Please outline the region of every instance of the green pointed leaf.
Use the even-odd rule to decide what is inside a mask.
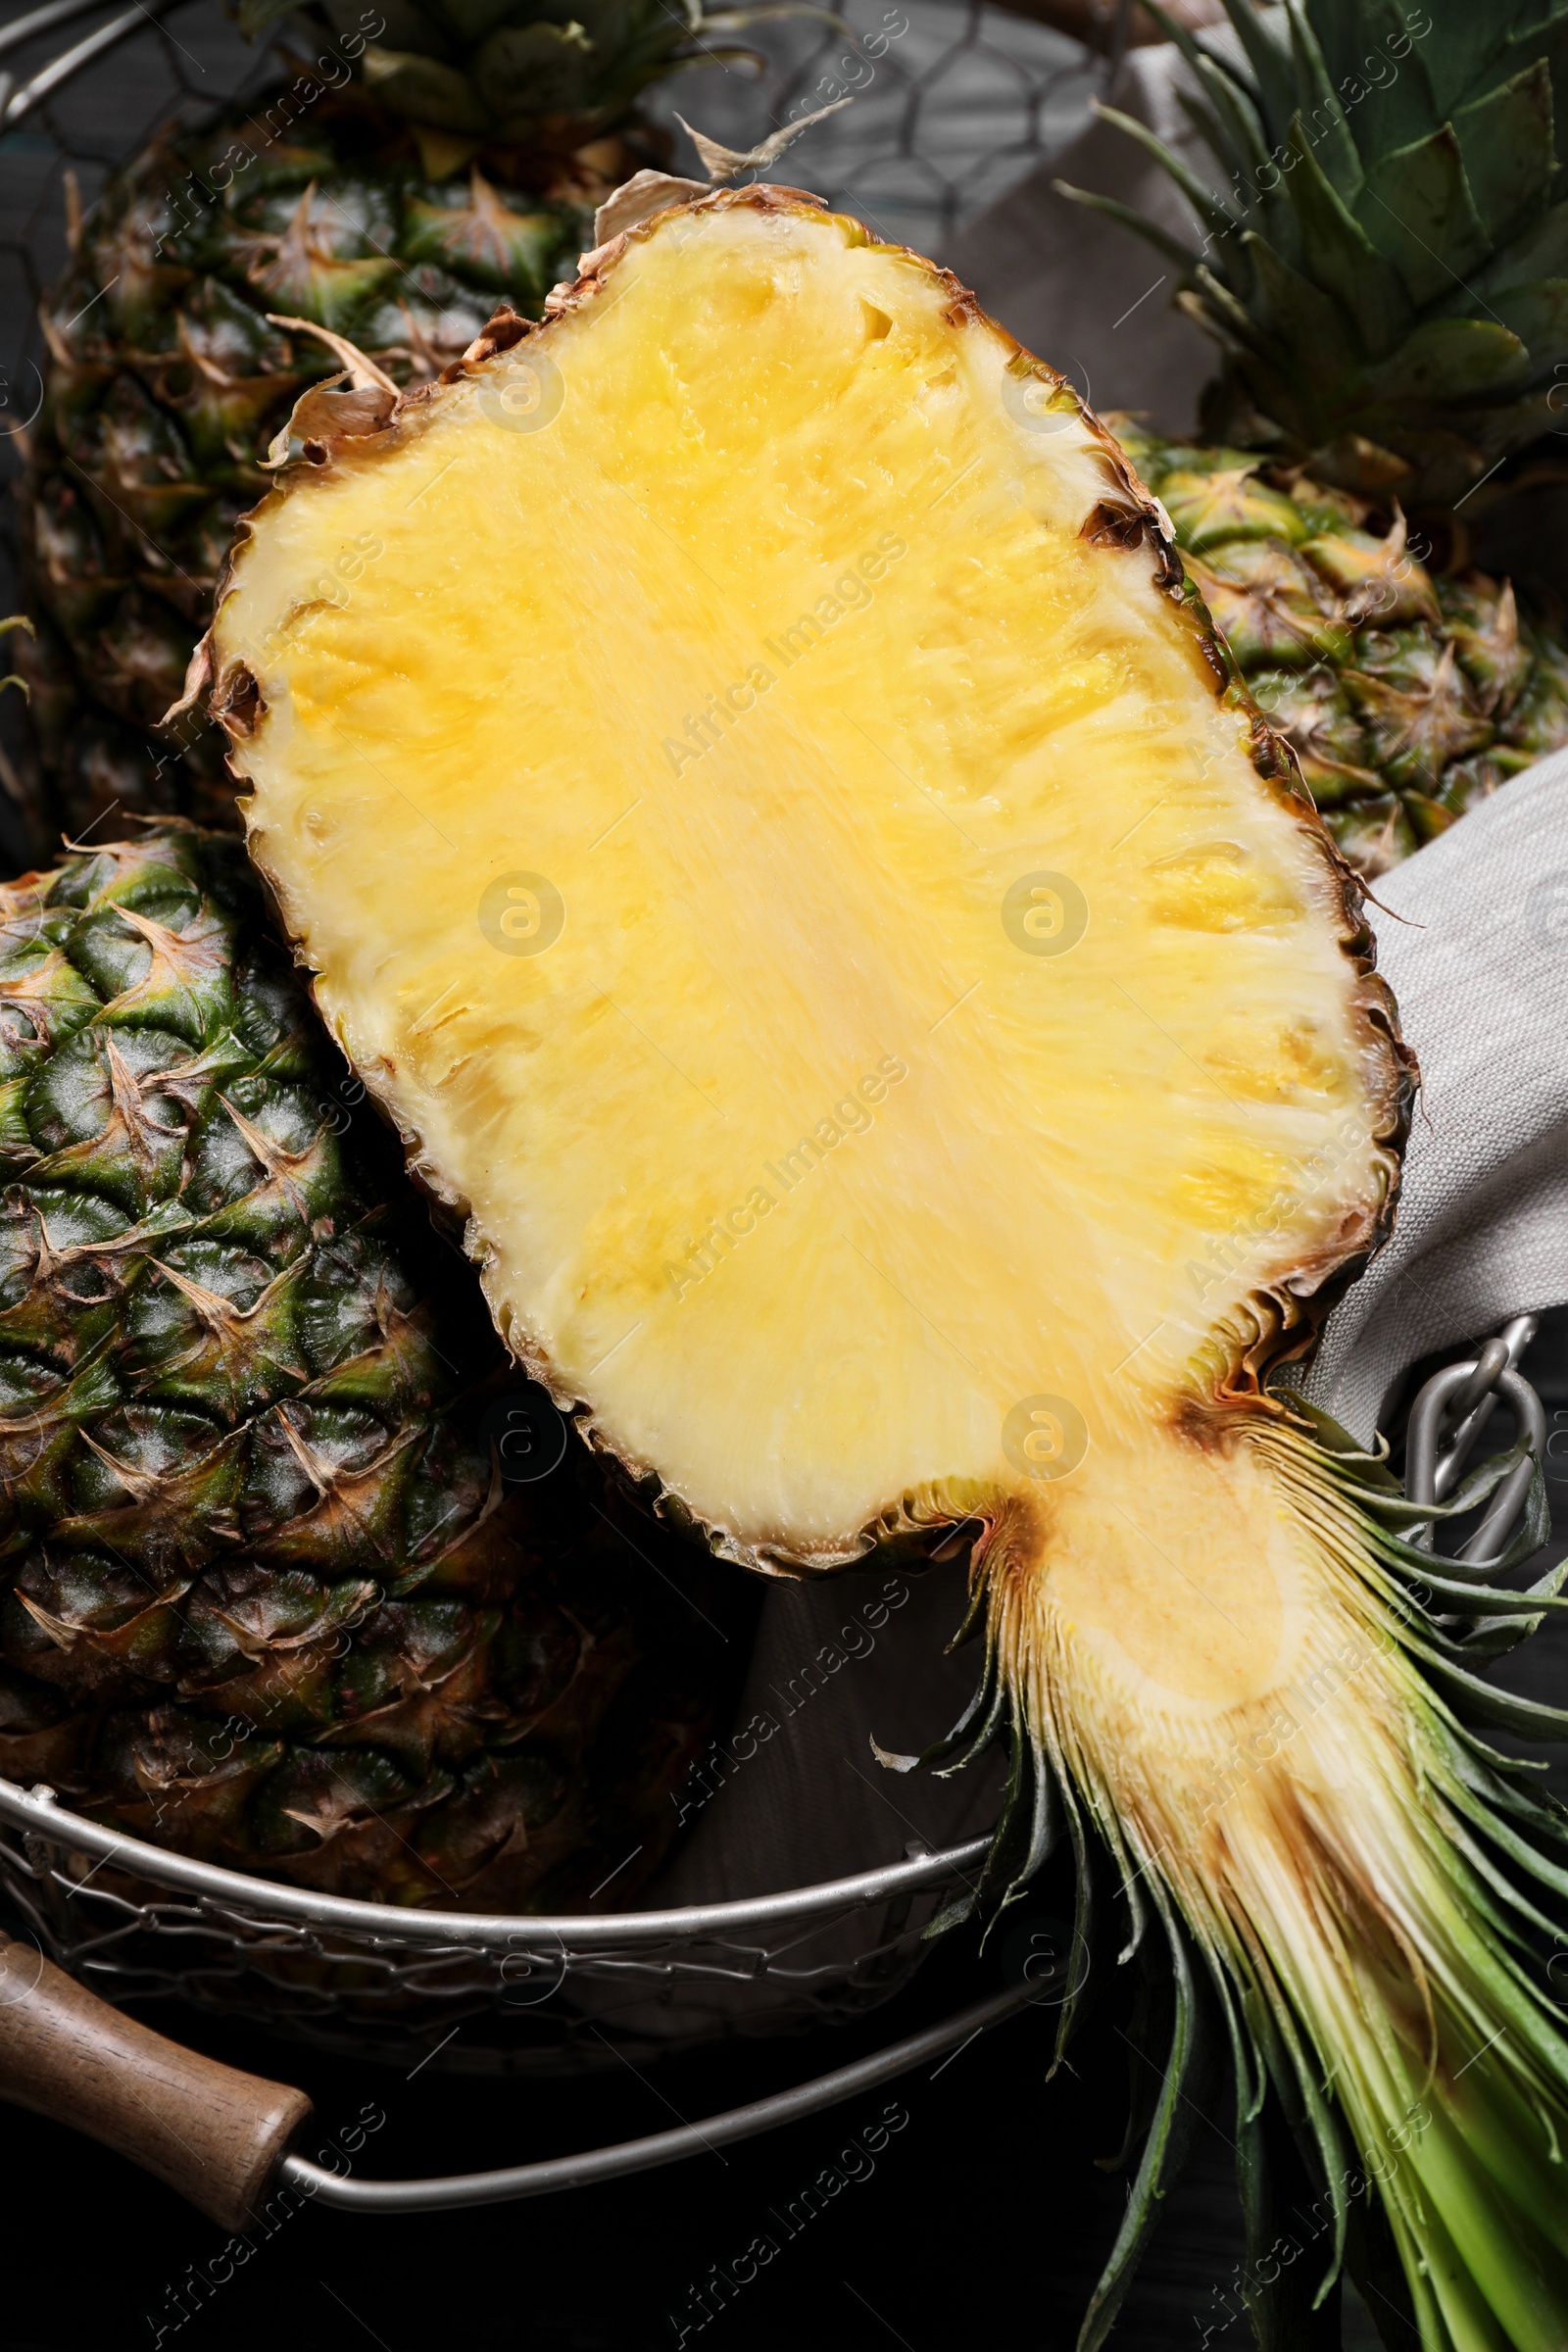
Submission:
[[[1539,1585],[1519,1592],[1508,1590],[1499,1592],[1440,1575],[1435,1569],[1424,1581],[1431,1602],[1445,1614],[1480,1619],[1492,1615],[1524,1620],[1548,1611],[1568,1609],[1568,1599],[1544,1580]],[[1568,1570],[1568,1561],[1561,1569],[1548,1572],[1560,1582]],[[1463,1646],[1468,1648],[1470,1638],[1466,1636]]]
[[[1185,161],[1170,149],[1147,125],[1113,108],[1097,104],[1094,111],[1104,121],[1125,132],[1167,172],[1186,198],[1193,211],[1212,239],[1229,238],[1240,224],[1238,219],[1196,174]]]
[[[1483,0],[1476,7],[1463,0],[1443,10],[1440,24],[1433,25],[1431,9],[1404,6],[1404,13],[1413,20],[1425,15],[1429,29],[1413,36],[1412,54],[1422,57],[1442,119],[1447,117],[1455,107],[1496,78],[1506,79],[1517,67],[1496,67],[1505,50],[1520,8],[1495,0]]]
[[[1305,383],[1327,390],[1362,362],[1344,310],[1332,297],[1289,267],[1262,236],[1250,230],[1244,240],[1253,270],[1256,297],[1252,306],[1258,321],[1273,343],[1290,354]]]
[[[1200,264],[1200,255],[1162,227],[1120,201],[1079,188],[1063,180],[1053,180],[1054,192],[1127,228],[1175,264],[1184,280],[1193,277]]]
[[[1402,1489],[1388,1466],[1389,1450],[1386,1441],[1379,1437],[1370,1450],[1340,1423],[1307,1396],[1288,1375],[1274,1385],[1274,1392],[1288,1403],[1293,1415],[1309,1426],[1320,1450],[1329,1457],[1329,1465],[1337,1474],[1348,1477],[1356,1486],[1377,1494],[1402,1494]]]
[[[1232,1989],[1221,1968],[1211,1971],[1230,2044],[1235,2100],[1235,2137],[1237,2185],[1243,2214],[1247,2247],[1246,2277],[1255,2279],[1277,2237],[1275,2200],[1262,2119],[1268,2084],[1259,2060],[1237,2015]],[[1260,2352],[1276,2352],[1269,2326],[1267,2298],[1253,2296],[1251,2304]]]
[[[1523,385],[1531,373],[1529,349],[1517,334],[1491,319],[1439,318],[1419,324],[1381,367],[1364,377],[1365,396],[1375,402],[1396,402],[1402,406],[1461,401]]]
[[[1568,275],[1568,201],[1552,205],[1511,244],[1503,248],[1471,281],[1475,289],[1490,298],[1501,290]],[[1462,292],[1455,300],[1464,301]]]
[[[1268,161],[1268,151],[1257,113],[1247,93],[1205,54],[1197,51],[1197,74],[1214,112],[1225,128],[1244,171],[1251,173]]]
[[[1223,341],[1245,351],[1258,350],[1264,339],[1260,336],[1257,322],[1250,310],[1242,304],[1206,266],[1200,266],[1197,275],[1197,285],[1205,314],[1218,325]]]
[[[1293,59],[1298,86],[1298,113],[1329,180],[1346,202],[1353,206],[1363,181],[1360,159],[1301,0],[1285,0],[1289,20]]]
[[[1384,2207],[1378,2200],[1358,2200],[1349,2208],[1344,2268],[1369,2309],[1380,2314],[1379,2339],[1394,2352],[1414,2352],[1420,2341],[1414,2307],[1394,2234]]]
[[[1154,2118],[1163,2072],[1164,2042],[1160,2037],[1166,1990],[1157,1966],[1142,1968],[1127,2024],[1119,2033],[1127,2050],[1128,2093],[1123,2136],[1113,2155],[1099,2160],[1105,2171],[1118,2172],[1125,2168],[1142,2144]]]
[[[1554,169],[1553,111],[1549,70],[1543,58],[1514,78],[1454,115],[1453,127],[1459,141],[1466,177],[1490,237],[1495,242],[1540,212],[1547,201]]]
[[[1346,2188],[1349,2177],[1339,2115],[1276,1978],[1252,1975],[1241,1984],[1243,2013],[1248,2033],[1265,2068],[1281,2108],[1304,2154],[1310,2142],[1320,2179],[1326,2183],[1335,2221],[1335,2266],[1341,2258],[1352,2207]]]
[[[1146,13],[1152,17],[1168,41],[1173,43],[1195,76],[1200,74],[1206,55],[1199,46],[1190,28],[1157,0],[1148,0]]]
[[[1266,24],[1250,0],[1223,0],[1226,14],[1255,77],[1257,102],[1270,147],[1284,140],[1297,106],[1297,85],[1289,50],[1272,25]]]
[[[1491,1498],[1519,1462],[1530,1458],[1528,1449],[1515,1446],[1469,1467],[1445,1504],[1418,1504],[1400,1500],[1397,1511],[1390,1511],[1387,1495],[1358,1490],[1356,1499],[1363,1509],[1375,1511],[1381,1524],[1368,1534],[1379,1558],[1408,1581],[1421,1582],[1429,1575],[1436,1555],[1389,1531],[1396,1527],[1455,1521]],[[1483,1562],[1439,1561],[1447,1573],[1475,1586],[1484,1586],[1532,1555],[1548,1539],[1549,1515],[1544,1477],[1538,1465],[1530,1484],[1524,1519],[1504,1554]]]
[[[1218,124],[1225,135],[1226,151],[1235,155],[1232,201],[1264,225],[1276,242],[1294,246],[1296,232],[1282,174],[1267,146],[1258,113],[1247,91],[1206,55],[1198,51],[1196,71]]]
[[[1311,17],[1330,75],[1361,157],[1367,160],[1429,135],[1443,121],[1443,111],[1435,103],[1423,57],[1423,45],[1406,30],[1400,0],[1316,0]]]
[[[1121,2227],[1078,2336],[1077,2352],[1097,2352],[1109,2335],[1145,2245],[1158,2218],[1160,2203],[1186,2159],[1202,2110],[1186,2094],[1189,2075],[1202,2054],[1199,2001],[1187,1942],[1172,1915],[1156,1879],[1151,1887],[1164,1920],[1171,1957],[1175,2018],[1159,2099]]]
[[[1469,1673],[1423,1644],[1414,1644],[1428,1676],[1444,1693],[1462,1723],[1489,1723],[1534,1741],[1559,1741],[1568,1740],[1568,1711],[1513,1694]]]
[[[380,102],[394,114],[443,129],[470,136],[482,136],[490,124],[466,76],[437,59],[372,46],[364,51],[364,77]]]
[[[1464,172],[1458,139],[1451,125],[1445,125],[1425,140],[1382,158],[1370,168],[1363,192],[1355,207],[1355,218],[1379,253],[1396,266],[1412,302],[1420,307],[1450,293],[1456,283],[1484,260],[1491,246]]]
[[[575,23],[564,26],[536,22],[525,25],[504,27],[490,36],[474,61],[474,79],[497,115],[512,115],[520,109],[529,115],[569,111],[589,103],[602,61],[583,27]]]
[[[1264,356],[1256,349],[1256,338],[1250,333],[1245,340],[1238,340],[1231,322],[1235,305],[1228,299],[1218,308],[1211,299],[1209,290],[1215,283],[1210,273],[1200,270],[1199,282],[1178,292],[1174,306],[1202,332],[1218,345],[1222,353],[1253,369],[1264,368]]]
[[[1394,347],[1414,320],[1399,273],[1377,250],[1354,215],[1347,208],[1322,172],[1299,123],[1293,123],[1290,143],[1297,157],[1288,185],[1301,239],[1300,267],[1311,279],[1340,301],[1357,328],[1364,348],[1378,358]]]
[[[1316,0],[1312,12],[1313,28],[1329,74],[1337,88],[1344,77],[1359,64],[1371,33],[1371,19],[1376,10],[1365,0]]]
[[[1568,276],[1514,288],[1494,296],[1489,306],[1497,319],[1527,346],[1533,363],[1532,373],[1539,374],[1544,366],[1568,353]]]
[[[1054,1756],[1053,1766],[1063,1800],[1074,1859],[1075,1888],[1073,1954],[1092,1956],[1099,1947],[1096,1860],[1084,1836],[1081,1813],[1069,1783],[1062,1778],[1062,1759]],[[1061,2006],[1050,2072],[1054,2074],[1062,2062],[1082,2017],[1089,1994],[1091,1969],[1075,1964],[1066,1999]]]
[[[1533,1840],[1518,1834],[1490,1805],[1465,1805],[1467,1816],[1483,1830],[1487,1838],[1542,1884],[1560,1893],[1568,1894],[1568,1871],[1541,1852]]]
[[[1214,159],[1221,177],[1234,183],[1250,176],[1247,157],[1237,150],[1228,130],[1210,106],[1184,88],[1177,87],[1177,102],[1191,126]]]
[[[1544,24],[1518,32],[1502,46],[1465,93],[1472,97],[1509,81],[1538,59],[1544,59],[1550,71],[1554,111],[1558,121],[1568,122],[1568,10],[1563,10]],[[1484,4],[1472,13],[1483,19],[1493,12]]]

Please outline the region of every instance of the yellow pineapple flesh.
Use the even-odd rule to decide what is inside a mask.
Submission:
[[[1334,2101],[1357,2149],[1404,2127],[1411,2151],[1381,2191],[1427,2345],[1557,2344],[1568,2284],[1549,2223],[1568,2053],[1477,1895],[1475,1758],[1435,1688],[1429,1633],[1377,1518],[1378,1478],[1265,1387],[1390,1215],[1409,1073],[1348,877],[1181,574],[1161,516],[1104,428],[938,270],[783,190],[751,189],[669,210],[602,247],[540,331],[499,318],[450,381],[395,404],[373,385],[314,395],[296,418],[289,465],[237,549],[205,662],[249,798],[248,832],[335,1035],[401,1129],[419,1177],[462,1208],[502,1335],[581,1422],[730,1560],[772,1574],[817,1573],[969,1521],[992,1700],[1035,1811],[999,1845],[991,1891],[1007,1892],[1065,1822],[1092,1825],[1123,1867],[1133,1928],[1158,1914],[1187,2002],[1200,1952],[1239,2056],[1312,2113],[1331,2202],[1347,2218]],[[1169,2166],[1183,2075],[1175,2053],[1124,2234],[1084,2337],[1101,2341]],[[345,591],[341,552],[373,550]]]

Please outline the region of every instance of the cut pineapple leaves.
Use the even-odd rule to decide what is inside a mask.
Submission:
[[[1282,2111],[1312,2152],[1336,2245],[1408,2306],[1438,2352],[1546,2352],[1568,2340],[1567,2055],[1531,1945],[1568,1887],[1558,1828],[1465,1726],[1498,1701],[1452,1630],[1469,1616],[1491,1657],[1506,1603],[1450,1578],[1440,1604],[1386,1475],[1266,1385],[1390,1217],[1410,1074],[1349,883],[1174,562],[1163,517],[1100,424],[938,270],[780,190],[752,189],[670,210],[601,248],[538,332],[503,317],[445,382],[398,401],[368,378],[301,403],[272,494],[240,543],[201,668],[250,789],[249,836],[334,1033],[397,1123],[425,1184],[461,1209],[503,1335],[605,1447],[728,1559],[775,1575],[829,1571],[884,1544],[973,1538],[971,1624],[985,1635],[984,1686],[949,1759],[1004,1735],[1014,1774],[983,1894],[1003,1900],[1064,1836],[1080,1853],[1085,1933],[1109,1854],[1112,1924],[1170,1959],[1165,2076],[1121,2236],[1082,2340],[1102,2342],[1179,2150],[1205,2016],[1233,2048],[1250,2228],[1263,2230],[1265,2119]],[[1284,2343],[1292,2299],[1329,2293],[1334,2254],[1249,2291],[1262,2341]]]

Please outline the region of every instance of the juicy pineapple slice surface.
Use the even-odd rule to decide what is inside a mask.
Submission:
[[[1388,1532],[1389,1477],[1263,1388],[1390,1214],[1410,1075],[1347,876],[1172,559],[1164,519],[1102,426],[942,273],[783,190],[749,189],[669,211],[600,249],[537,333],[496,320],[452,380],[398,403],[369,383],[301,403],[285,472],[236,552],[205,663],[250,797],[249,835],[328,1020],[432,1188],[466,1210],[494,1313],[514,1349],[732,1560],[785,1574],[846,1564],[882,1540],[968,1522],[986,1666],[964,1740],[1008,1734],[1015,1763],[981,1899],[1014,1888],[1086,1819],[1121,1865],[1129,1946],[1166,1936],[1175,2021],[1157,2116],[1080,2345],[1102,2344],[1176,2159],[1200,2001],[1195,1942],[1236,2056],[1241,2169],[1261,2175],[1261,2082],[1308,2119],[1333,2228],[1308,2302],[1376,2180],[1391,2262],[1366,2254],[1382,2295],[1403,2276],[1423,2352],[1548,2352],[1568,2339],[1561,2218],[1568,2041],[1508,1943],[1508,1916],[1540,1924],[1486,1852],[1562,1893],[1548,1828],[1435,1690],[1484,1693],[1426,1606],[1482,1617],[1493,1604]]]
[[[937,1518],[1040,1478],[1084,1440],[1106,1460],[1216,1382],[1215,1324],[1246,1328],[1249,1294],[1370,1233],[1387,1188],[1388,1039],[1370,1025],[1340,880],[1298,802],[1259,783],[1249,710],[1222,706],[1203,635],[1158,580],[1123,470],[1092,419],[925,265],[819,213],[727,200],[634,237],[599,293],[276,502],[240,555],[217,631],[221,667],[260,689],[237,758],[253,786],[250,832],[337,1032],[444,1190],[467,1202],[501,1327],[629,1455],[753,1554],[830,1563],[909,1494]],[[345,593],[343,551],[374,551]]]

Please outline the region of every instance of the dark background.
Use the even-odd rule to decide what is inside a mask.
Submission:
[[[8,2252],[0,2286],[0,2352],[86,2352],[166,2342],[185,2352],[305,2352],[480,2340],[500,2352],[669,2352],[712,2265],[728,2266],[815,2175],[893,2102],[908,2116],[864,2178],[846,2188],[689,2343],[764,2352],[935,2351],[959,2339],[1006,2340],[1024,2352],[1068,2352],[1123,2210],[1126,2177],[1096,2167],[1119,2143],[1128,2090],[1127,1985],[1111,1972],[1066,2068],[1048,2082],[1055,2011],[1029,2010],[939,2064],[768,2137],[591,2191],[449,2216],[377,2221],[299,2210],[182,2326],[167,2292],[220,2252],[225,2235],[129,2166],[59,2127],[0,2109],[0,2196]],[[317,2104],[309,2154],[370,2108],[386,2118],[355,2164],[368,2178],[475,2170],[606,2144],[710,2115],[837,2065],[1001,1988],[1004,1959],[961,1929],[937,1947],[910,1989],[859,2026],[801,2039],[731,2046],[635,2071],[623,2060],[576,2081],[490,2080],[354,2064],[177,2008],[142,2011],[148,2023],[251,2071],[303,2084]],[[876,105],[837,119],[829,170],[814,149],[815,183],[881,209],[890,232],[940,252],[943,238],[1065,133],[1092,84],[1067,43],[956,0],[914,0],[907,38],[884,59]],[[90,203],[106,164],[128,152],[183,91],[205,99],[236,86],[255,67],[210,0],[170,12],[171,39],[149,30],[82,76],[63,100],[0,140],[0,459],[15,466],[14,424],[32,408],[35,293],[63,261],[61,170],[73,160]],[[1165,2216],[1113,2340],[1125,2352],[1249,2341],[1217,2301],[1242,2255],[1222,2102]],[[775,79],[759,93],[709,68],[670,99],[718,137],[753,137],[812,82],[814,29],[765,33]],[[1568,1634],[1552,1629],[1506,1677],[1541,1697],[1568,1694]],[[1526,1367],[1568,1428],[1568,1318],[1546,1327]],[[910,90],[947,81],[939,128],[910,142]],[[76,37],[80,25],[34,42],[4,62],[26,73]],[[1042,1917],[1070,1911],[1070,1896],[1048,1879],[1037,1890]],[[1376,2340],[1352,2301],[1343,2340],[1357,2352]],[[1568,1457],[1554,1543],[1568,1549]],[[874,27],[886,11],[855,3],[849,14]]]

